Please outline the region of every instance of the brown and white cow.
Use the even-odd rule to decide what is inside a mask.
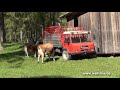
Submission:
[[[30,43],[26,43],[24,47],[25,55],[25,56],[29,57],[29,53],[34,53],[34,57],[36,57],[37,51],[37,45],[32,44]]]
[[[41,56],[42,58],[42,64],[44,59],[45,54],[47,54],[49,56],[49,60],[50,60],[50,56],[54,57],[53,58],[53,61],[55,61],[54,55],[54,51],[53,44],[51,43],[48,43],[44,44],[40,44],[37,46],[38,52],[38,63]]]
[[[38,45],[43,43],[44,42],[37,41],[36,44],[28,43],[27,42],[24,46],[25,56],[29,57],[29,53],[33,53],[35,58],[37,54],[38,49],[37,51],[37,47]]]

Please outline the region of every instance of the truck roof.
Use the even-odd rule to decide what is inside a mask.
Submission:
[[[44,31],[45,32],[52,33],[50,34],[54,33],[58,33],[69,34],[75,33],[73,34],[79,34],[88,33],[88,31],[84,31],[84,28],[82,27],[65,27],[53,26],[49,26],[51,27],[46,27]]]
[[[63,32],[63,34],[86,34],[90,32],[88,31],[67,31]]]
[[[51,33],[60,33],[62,30],[63,29],[58,26],[49,26],[51,27],[46,27],[44,31]]]

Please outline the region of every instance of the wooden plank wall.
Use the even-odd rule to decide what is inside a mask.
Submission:
[[[111,12],[112,25],[113,39],[114,53],[120,53],[120,12]]]
[[[92,12],[89,13],[90,17],[90,28],[92,35],[95,46],[96,51],[99,52],[100,52],[99,45],[99,25],[98,18],[99,20],[98,13],[94,12],[96,13],[90,13]],[[99,49],[99,50],[98,51],[98,49]]]
[[[120,13],[118,12],[102,12],[100,13],[101,17],[101,32],[102,42],[102,46],[103,50],[102,48],[102,53],[108,54],[111,53],[109,54],[114,53],[115,54],[116,53],[120,53],[120,46],[119,48],[120,42],[120,29],[119,31],[120,27],[119,29],[120,25],[120,18],[119,20],[120,16]]]
[[[97,52],[99,48],[99,52],[97,53],[105,54],[120,53],[120,12],[89,12],[87,13],[82,15],[78,17],[78,24],[79,26],[83,26],[87,31],[91,30],[93,36],[94,34],[95,36],[95,40],[93,39],[94,42],[96,46],[96,48]],[[69,21],[69,23],[71,22],[71,24],[68,25],[71,26],[71,25],[74,26],[74,22],[73,20],[71,21]]]
[[[81,26],[85,28],[85,30],[89,31],[90,29],[90,18],[89,13],[85,13],[87,14],[84,14],[78,17],[78,26]]]
[[[99,27],[99,13],[95,12],[94,13],[92,12],[93,13],[89,12],[83,15],[78,17],[78,25],[81,26],[82,26],[86,29],[84,30],[91,31],[92,35],[92,37],[95,37],[95,39],[93,39],[95,46],[95,48],[98,52],[98,47],[99,49],[99,53],[101,49],[100,48],[100,43],[99,45],[100,41],[99,38],[100,40],[99,35],[100,30]]]
[[[67,22],[68,24],[68,26],[73,27],[74,27],[74,19],[72,19],[72,20]]]
[[[116,33],[117,39],[117,46],[115,51],[117,52],[115,53],[120,53],[120,12],[118,12],[117,18],[118,16],[117,21],[118,19],[117,30],[117,35]]]
[[[101,37],[102,43],[101,41],[102,45],[101,43],[102,47],[101,46],[102,50],[102,53],[105,54],[110,54],[114,53],[113,39],[113,32],[115,31],[112,31],[112,27],[114,26],[110,25],[113,23],[111,17],[111,13],[109,12],[101,12],[100,15],[100,22],[101,26],[100,24],[101,28]]]

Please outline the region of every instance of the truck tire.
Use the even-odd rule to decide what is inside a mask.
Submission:
[[[95,58],[97,57],[96,51],[95,53],[93,53],[92,57]]]
[[[97,56],[97,54],[95,53],[91,53],[93,54],[89,54],[88,57],[89,58],[96,58]]]
[[[64,60],[70,60],[71,59],[71,55],[67,52],[69,51],[64,50],[62,53],[62,56]]]

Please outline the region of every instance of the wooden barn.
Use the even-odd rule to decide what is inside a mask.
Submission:
[[[97,54],[120,54],[120,12],[69,12],[63,15],[59,17],[62,18],[66,18],[67,20],[68,26],[83,26],[85,30],[90,31],[91,31],[94,43],[95,43],[95,47]]]

